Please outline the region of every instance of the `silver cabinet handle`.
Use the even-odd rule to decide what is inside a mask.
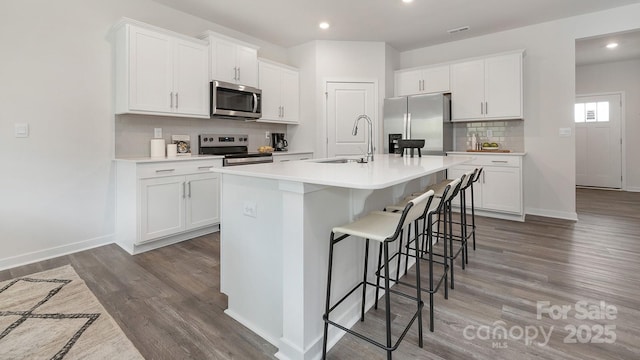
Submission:
[[[280,160],[280,162],[288,162],[292,160],[289,159],[283,159],[285,160]]]
[[[485,114],[488,115],[488,102],[485,102]]]
[[[232,79],[237,80],[237,67],[234,67],[234,78]]]
[[[197,170],[209,170],[215,167],[213,166],[202,166],[197,168],[199,169]]]
[[[484,106],[482,101],[481,104],[481,114],[484,114]]]
[[[175,106],[177,110],[178,107],[178,94],[176,91],[175,98]]]
[[[185,188],[186,184],[184,181],[182,184],[182,196],[184,200],[185,196],[185,192],[186,194]]]
[[[285,108],[286,107],[282,106],[282,113],[281,117],[284,118],[285,116]]]
[[[170,108],[173,108],[173,92],[171,92],[170,95]]]
[[[175,171],[175,169],[163,169],[159,170],[156,170],[156,173],[166,173]]]
[[[303,158],[298,159],[300,160],[308,160],[311,158],[305,157]]]
[[[241,79],[241,70],[238,66],[237,71],[237,80],[240,81]]]
[[[282,112],[281,108],[283,107],[279,106],[278,109],[278,117],[282,117]]]
[[[500,160],[492,160],[492,163],[508,163],[508,161]]]
[[[189,181],[188,184],[188,197],[191,198],[191,181]]]

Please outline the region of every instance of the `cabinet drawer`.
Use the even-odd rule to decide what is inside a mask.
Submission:
[[[521,160],[519,156],[492,156],[480,155],[470,162],[464,165],[487,166],[500,166],[519,167]]]
[[[159,177],[190,174],[207,172],[214,168],[222,167],[222,159],[213,159],[211,160],[197,160],[189,161],[185,160],[179,161],[168,161],[155,163],[139,164],[137,168],[137,175],[138,179]]]

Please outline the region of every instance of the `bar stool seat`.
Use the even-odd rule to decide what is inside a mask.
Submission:
[[[397,349],[399,345],[415,321],[418,320],[418,338],[419,346],[423,347],[422,316],[422,310],[424,306],[421,295],[420,272],[419,262],[416,266],[416,284],[411,286],[415,292],[415,296],[404,293],[395,289],[391,289],[389,272],[390,264],[389,244],[400,238],[404,228],[413,223],[418,230],[418,220],[424,216],[433,198],[433,192],[427,192],[409,202],[401,213],[390,213],[374,211],[349,224],[334,227],[331,232],[330,241],[325,314],[323,316],[324,326],[322,359],[326,359],[328,330],[329,324],[387,351],[387,360],[392,360],[392,352]],[[357,331],[348,328],[334,320],[330,320],[330,313],[358,289],[362,286],[361,313],[361,321],[364,321],[367,284],[384,291],[385,302],[386,328],[386,343],[379,342]],[[331,306],[331,290],[332,270],[335,245],[351,236],[365,239],[363,279],[337,302]],[[391,324],[391,292],[416,302],[416,310],[395,342],[392,342]],[[378,242],[381,250],[380,257],[384,254],[384,265],[377,268],[376,275],[378,280],[381,269],[384,269],[384,286],[380,286],[367,280],[368,274],[368,264],[369,244],[371,240]],[[417,250],[420,254],[420,243]]]

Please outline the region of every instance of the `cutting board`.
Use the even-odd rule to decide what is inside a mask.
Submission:
[[[467,150],[467,152],[486,152],[503,153],[509,153],[512,151],[510,150],[497,149],[495,150]]]

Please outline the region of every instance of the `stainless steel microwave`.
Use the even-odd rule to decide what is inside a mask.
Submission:
[[[255,120],[261,118],[261,90],[248,86],[219,81],[212,81],[210,84],[210,92],[211,96],[210,103],[211,117],[218,118],[236,119]]]

